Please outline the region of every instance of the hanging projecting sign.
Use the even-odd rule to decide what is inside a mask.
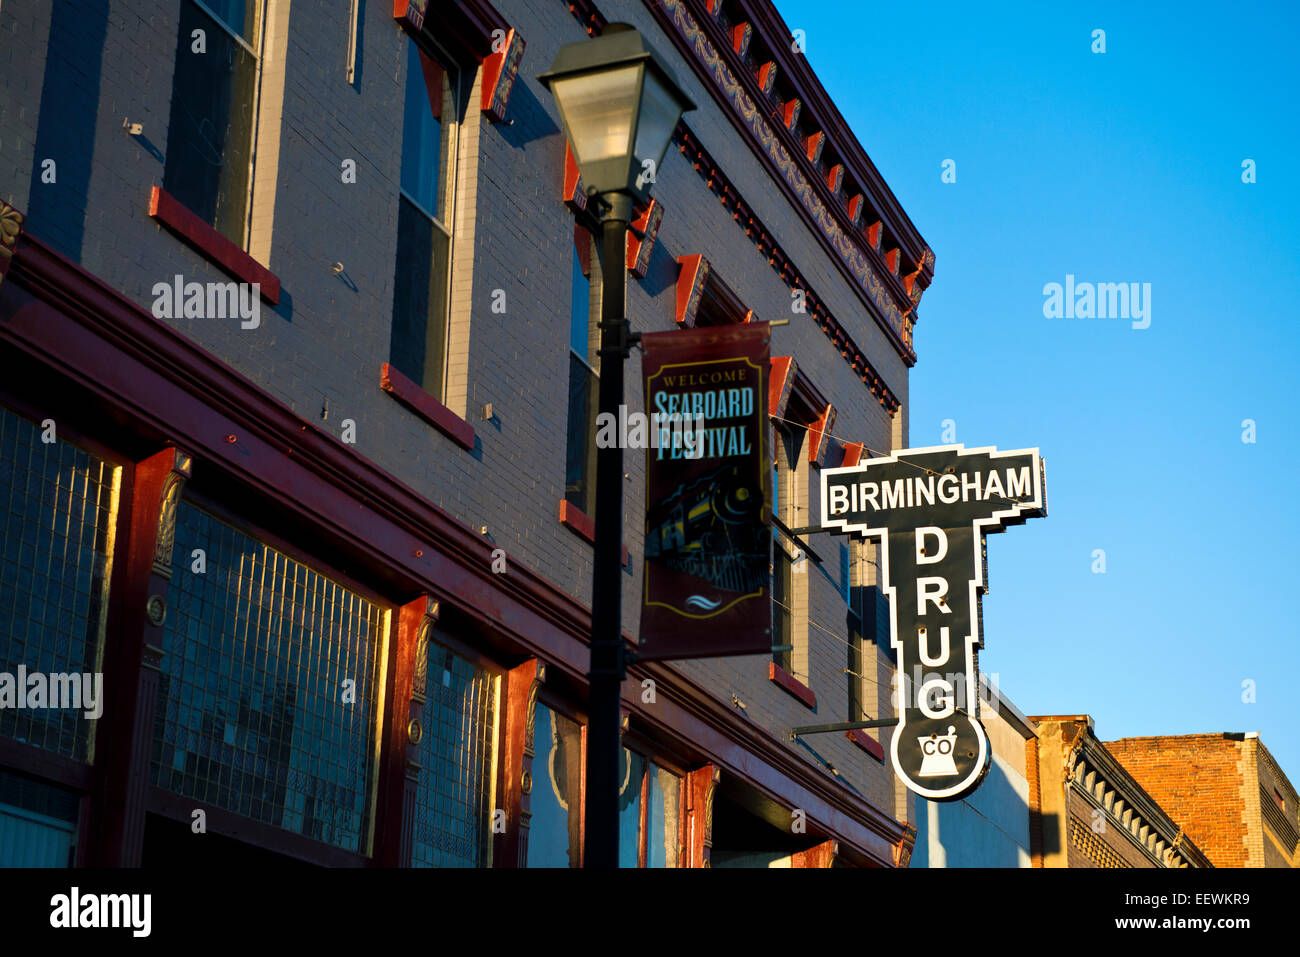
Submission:
[[[852,467],[823,469],[821,476],[822,527],[826,530],[860,534],[880,540],[881,587],[891,603],[891,646],[896,650],[901,693],[898,703],[899,719],[891,745],[892,766],[909,789],[928,799],[952,801],[973,792],[987,771],[990,756],[987,736],[978,718],[978,649],[982,646],[980,597],[986,591],[985,534],[1046,514],[1044,466],[1037,449],[1000,452],[992,448],[967,449],[956,445],[905,450]]]
[[[642,334],[643,376],[651,439],[647,455],[647,505],[645,531],[644,584],[638,655],[642,660],[771,653],[769,493],[767,439],[767,404],[769,365],[769,329],[766,322]]]

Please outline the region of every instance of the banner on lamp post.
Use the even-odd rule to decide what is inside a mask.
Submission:
[[[649,660],[771,653],[770,494],[767,407],[769,368],[769,325],[763,322],[642,334],[644,391],[652,435],[647,457],[647,499],[639,659]]]

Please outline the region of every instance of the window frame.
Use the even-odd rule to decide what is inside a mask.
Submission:
[[[576,305],[571,284],[570,319],[570,331],[568,347],[569,367],[568,383],[570,401],[574,389],[572,360],[576,358],[586,370],[584,387],[587,391],[587,421],[583,430],[586,443],[583,457],[581,502],[571,499],[568,484],[568,466],[573,436],[573,424],[569,419],[569,400],[566,400],[565,480],[564,500],[591,519],[595,518],[596,443],[595,439],[600,372],[598,366],[590,361],[594,332],[598,325],[599,304],[596,300],[600,292],[593,273],[598,269],[598,252],[595,233],[586,225],[574,219],[572,254],[577,260],[576,265],[586,279],[587,303],[587,345],[582,355],[573,348],[573,311]],[[581,237],[585,241],[587,253],[584,258],[578,246]]]
[[[467,110],[472,79],[467,83],[468,69],[444,48],[422,33],[420,38],[405,32],[408,75],[412,64],[410,58],[413,52],[420,64],[427,60],[442,72],[444,103],[441,107],[438,180],[434,185],[436,197],[446,203],[441,216],[436,215],[406,189],[401,180],[401,166],[405,165],[406,149],[405,133],[400,153],[397,197],[400,241],[400,204],[405,200],[430,228],[440,234],[446,247],[446,261],[441,271],[440,294],[443,300],[440,315],[435,318],[427,302],[425,307],[424,354],[418,359],[421,372],[419,387],[442,404],[446,401],[448,372],[450,364],[453,303],[453,265],[458,254],[455,221],[461,198],[460,159],[465,121],[461,112]],[[435,359],[437,366],[437,387],[432,389],[428,374],[431,362],[430,349],[430,333],[436,322],[442,329],[440,354]],[[409,105],[405,91],[409,86],[409,74],[403,92],[403,126]],[[395,366],[397,357],[390,337],[389,362]],[[449,97],[451,107],[449,116],[446,101]],[[393,315],[395,321],[397,303],[395,298]],[[399,249],[395,258],[400,262]]]
[[[267,7],[268,0],[256,0],[250,5],[256,17],[252,27],[256,42],[252,44],[242,35],[237,32],[203,0],[181,0],[181,7],[190,2],[203,14],[213,21],[221,31],[253,58],[252,97],[248,148],[248,165],[244,174],[245,178],[243,193],[244,208],[238,241],[224,234],[217,223],[209,223],[206,217],[200,216],[201,221],[212,228],[216,233],[236,244],[240,250],[247,253],[252,243],[255,176],[261,121],[262,84],[265,58]],[[173,63],[171,95],[175,96],[177,64]],[[165,190],[167,178],[167,164],[165,159],[162,177]],[[184,16],[183,11],[178,11],[178,28],[180,18]],[[171,156],[171,145],[169,141],[167,156]],[[168,140],[172,132],[169,127]]]
[[[372,693],[375,729],[369,744],[368,759],[373,762],[369,776],[368,820],[361,834],[360,849],[354,851],[275,824],[270,824],[212,804],[207,826],[210,831],[256,848],[316,864],[350,858],[367,867],[375,862],[384,787],[383,758],[389,744],[384,735],[394,690],[389,678],[397,648],[400,605],[381,593],[262,524],[258,517],[250,518],[227,502],[242,495],[220,496],[189,479],[182,489],[180,500],[201,509],[251,539],[282,554],[379,608],[386,624],[377,637],[382,643],[373,666],[375,685]],[[168,811],[179,802],[190,807],[195,799],[153,783],[151,771],[147,769],[149,791],[167,795],[161,804],[151,797],[146,797],[146,814],[156,814],[189,824]],[[258,842],[257,832],[281,834],[284,839],[271,844]],[[151,761],[155,713],[150,719],[149,760]],[[228,817],[233,821],[229,827],[224,824]],[[295,848],[310,849],[306,853]]]

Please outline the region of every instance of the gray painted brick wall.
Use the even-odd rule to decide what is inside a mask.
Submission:
[[[493,544],[584,602],[590,601],[592,547],[559,524],[555,513],[564,488],[572,215],[559,200],[564,145],[553,100],[535,79],[562,45],[586,36],[560,0],[494,0],[498,9],[525,36],[527,47],[505,126],[480,118],[476,86],[466,123],[477,137],[476,163],[465,163],[459,199],[473,229],[457,229],[459,265],[453,297],[469,304],[462,408],[482,446],[472,455],[393,401],[379,389],[379,366],[389,358],[407,40],[383,0],[365,2],[358,84],[347,83],[348,2],[292,3],[286,31],[276,30],[263,57],[263,99],[283,93],[280,128],[259,130],[259,156],[278,155],[272,211],[264,188],[254,195],[253,245],[269,248],[268,266],[284,284],[280,307],[264,304],[260,329],[242,331],[237,320],[168,320],[312,423],[338,435],[343,419],[356,421],[356,450],[473,528],[486,525]],[[154,284],[181,273],[187,280],[228,281],[228,276],[147,217],[149,188],[162,182],[178,24],[179,2],[112,0],[103,28],[47,52],[56,18],[74,16],[66,3],[1,0],[0,16],[0,193],[24,210],[56,210],[26,226],[148,310]],[[790,315],[791,293],[680,153],[671,147],[654,189],[666,210],[650,275],[629,282],[627,306],[635,330],[672,328],[676,256],[703,251],[717,272],[762,319],[791,318],[790,325],[773,330],[773,355],[790,354],[839,411],[834,434],[888,449],[897,427],[808,316]],[[699,107],[686,121],[838,319],[844,323],[906,407],[908,372],[847,282],[641,2],[602,3],[606,17],[631,21],[666,55]],[[847,719],[846,646],[811,626],[807,658],[816,714],[768,681],[765,657],[681,662],[680,670],[729,702],[733,693],[746,703],[748,719],[781,736],[791,725]],[[835,733],[790,746],[813,765],[834,764],[842,781],[885,810],[895,810],[895,785],[887,768]],[[103,50],[99,75],[77,75],[72,85],[95,112],[81,119],[94,134],[73,144],[50,133],[71,118],[41,109],[48,57],[69,71],[83,58],[80,48],[97,41]],[[636,634],[641,562],[644,452],[626,455],[627,542],[635,573],[624,577],[625,628]],[[827,568],[809,567],[810,619],[841,638],[848,637],[839,587],[838,539],[815,536]],[[86,182],[33,183],[37,141],[62,143],[59,169],[87,168]],[[629,406],[643,408],[638,353],[627,367]],[[810,471],[807,521],[818,513],[816,468]],[[489,306],[494,289],[506,292],[507,312],[495,315]],[[343,159],[356,159],[357,183],[341,182]],[[124,117],[145,125],[142,139],[123,132]],[[352,290],[330,270],[337,260],[357,288]],[[478,410],[490,401],[497,419],[486,423]],[[273,21],[287,0],[270,0]]]

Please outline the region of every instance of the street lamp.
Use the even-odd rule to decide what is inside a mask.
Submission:
[[[663,60],[631,25],[611,22],[599,38],[566,45],[559,50],[550,70],[537,78],[554,95],[580,175],[594,201],[601,226],[600,257],[602,281],[598,413],[616,416],[624,398],[623,366],[633,340],[624,310],[626,235],[635,202],[645,202],[681,113],[695,107]],[[618,865],[619,826],[621,687],[627,671],[621,625],[623,484],[622,448],[597,448],[592,617],[589,683],[584,866],[615,869]]]

